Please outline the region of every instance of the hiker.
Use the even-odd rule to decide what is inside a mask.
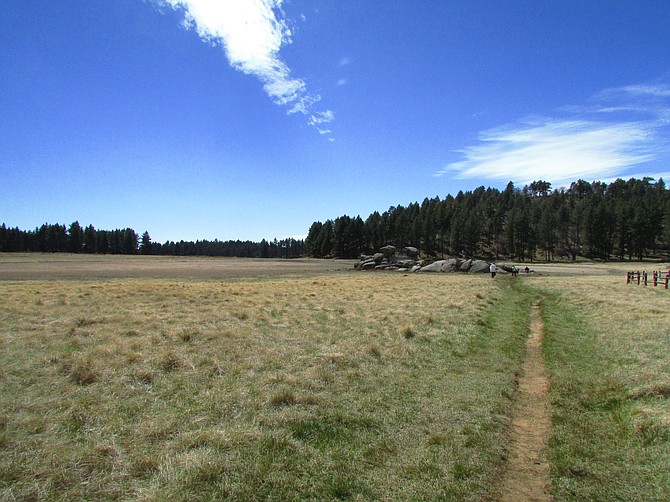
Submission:
[[[491,278],[495,278],[497,272],[497,268],[495,264],[496,263],[491,263],[490,268]]]

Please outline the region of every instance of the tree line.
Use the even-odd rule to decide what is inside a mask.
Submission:
[[[504,190],[481,187],[452,196],[429,198],[403,206],[393,206],[383,213],[375,211],[366,218],[343,216],[323,222],[316,221],[310,226],[306,239],[287,239],[257,242],[234,240],[225,241],[213,240],[153,242],[147,230],[140,236],[133,229],[99,230],[90,225],[83,228],[77,220],[68,226],[48,223],[29,231],[0,225],[0,252],[61,252],[99,254],[127,254],[269,258],[323,257],[356,258],[363,253],[371,253],[388,244],[398,247],[415,246],[426,256],[450,255],[494,259],[508,258],[520,261],[568,259],[575,261],[578,256],[607,260],[639,260],[650,257],[670,259],[670,194],[663,181],[646,177],[642,179],[617,180],[613,183],[576,181],[567,188],[552,189],[551,184],[544,181],[535,181],[519,189],[510,181]]]
[[[507,258],[521,261],[565,259],[573,261],[582,256],[594,259],[617,260],[670,257],[670,194],[663,181],[645,177],[641,179],[617,180],[611,183],[575,181],[569,187],[553,190],[549,182],[535,181],[519,190],[511,181],[504,190],[481,187],[441,199],[437,197],[405,206],[393,206],[381,214],[377,210],[364,219],[345,215],[322,223],[317,221],[312,224],[305,240],[305,250],[308,256],[321,257],[357,258],[361,253],[371,253],[388,244],[401,248],[409,246],[417,247],[424,256],[449,255],[495,259]]]
[[[181,241],[169,241],[162,243],[153,242],[147,230],[140,236],[131,228],[112,230],[100,230],[91,225],[83,227],[76,221],[68,226],[61,224],[45,224],[31,231],[22,230],[17,227],[8,228],[4,222],[0,227],[0,252],[41,252],[54,253],[61,252],[95,254],[128,254],[187,256],[215,256],[261,258],[292,258],[304,256],[304,241],[291,238],[269,241],[264,239],[260,242],[234,240],[224,241],[215,240]]]

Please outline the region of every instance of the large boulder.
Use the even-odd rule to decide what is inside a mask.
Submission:
[[[473,262],[472,258],[467,260],[463,261],[460,268],[460,272],[469,272],[472,266]]]
[[[391,261],[396,266],[400,267],[401,268],[409,268],[413,267],[416,263],[416,261],[412,259],[408,258],[399,258]]]
[[[379,250],[385,257],[389,258],[396,254],[396,247],[391,245],[388,245],[383,247]]]
[[[481,260],[474,260],[471,267],[470,268],[469,273],[485,273],[489,272],[489,269],[490,265],[488,262]]]
[[[379,252],[374,254],[373,259],[378,264],[382,262],[385,256],[383,253]]]
[[[365,270],[374,269],[377,264],[372,258],[361,263],[358,268],[361,270]]]
[[[443,272],[443,267],[446,261],[447,260],[439,260],[423,267],[418,271],[422,272]]]
[[[452,273],[453,272],[459,271],[462,264],[462,260],[457,258],[452,258],[445,261],[442,267],[442,272]]]
[[[403,251],[407,256],[415,258],[419,256],[419,250],[414,247],[410,246],[404,248]]]

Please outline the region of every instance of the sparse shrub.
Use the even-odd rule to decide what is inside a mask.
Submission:
[[[411,326],[407,325],[402,330],[402,335],[403,335],[405,339],[410,339],[415,338],[416,334]]]

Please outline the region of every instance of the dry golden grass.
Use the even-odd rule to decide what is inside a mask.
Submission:
[[[341,272],[280,270],[254,278],[205,280],[207,264],[218,267],[215,277],[233,262],[186,261],[178,276],[161,271],[170,264],[132,259],[129,272],[118,259],[95,258],[111,279],[83,280],[95,260],[88,260],[81,270],[67,257],[67,281],[55,272],[58,260],[38,266],[49,270],[48,280],[1,281],[0,290],[0,500],[51,499],[201,499],[284,500],[289,498],[406,500],[411,498],[469,500],[495,497],[495,480],[503,465],[508,414],[525,339],[529,309],[537,295],[546,297],[548,338],[565,342],[551,357],[554,390],[565,389],[587,399],[587,387],[625,389],[624,401],[603,431],[588,431],[590,441],[624,426],[643,443],[637,455],[613,451],[628,458],[615,469],[613,457],[599,462],[597,490],[609,482],[608,496],[657,496],[664,489],[627,491],[621,486],[626,470],[662,480],[652,457],[668,459],[668,290],[624,284],[627,265],[535,266],[536,273],[518,278],[463,275]],[[558,455],[570,449],[568,474],[558,473],[557,498],[580,492],[586,499],[598,491],[583,490],[587,462],[581,426],[594,411],[566,406],[561,417],[572,429],[558,423]],[[35,258],[23,256],[25,272]],[[554,394],[556,408],[563,395]]]
[[[505,416],[524,332],[501,333],[490,341],[483,335],[490,308],[503,298],[500,287],[483,276],[338,273],[257,280],[195,281],[152,279],[1,282],[0,355],[0,479],[3,498],[188,498],[198,494],[217,497],[285,499],[291,493],[310,498],[354,497],[404,499],[418,493],[476,499],[489,491],[487,482],[499,467]],[[493,345],[497,339],[507,352]]]
[[[599,266],[608,274],[587,276],[579,278],[558,275],[539,277],[534,283],[548,291],[562,292],[561,300],[578,313],[582,321],[592,327],[592,332],[602,353],[616,355],[617,365],[606,369],[612,378],[625,384],[633,395],[653,397],[670,394],[670,291],[660,286],[626,284],[626,271],[630,269],[651,271],[655,269],[654,265],[639,265],[616,264]],[[667,399],[653,399],[643,405],[646,411],[665,424],[670,425],[670,406]],[[665,270],[669,267],[662,263]]]

